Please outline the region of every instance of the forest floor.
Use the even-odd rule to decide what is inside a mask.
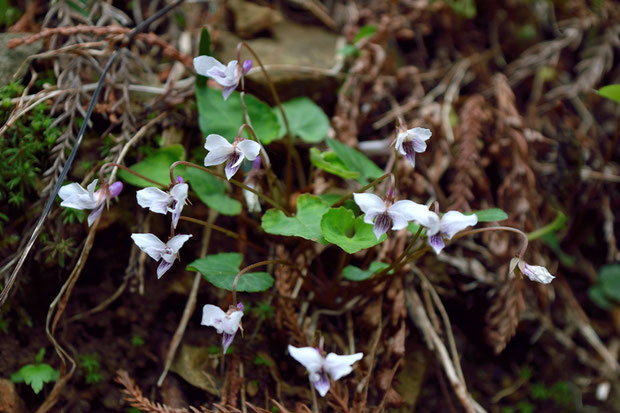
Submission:
[[[285,0],[185,2],[160,17],[129,43],[128,32],[166,6],[166,1],[0,0],[0,52],[5,65],[0,67],[0,286],[11,292],[0,308],[0,411],[131,412],[141,411],[292,412],[620,412],[620,252],[618,248],[620,197],[620,102],[597,90],[620,82],[620,4],[614,0],[505,0],[384,0],[353,1]],[[350,254],[337,246],[270,231],[259,213],[249,211],[241,187],[209,186],[218,199],[201,196],[191,177],[190,203],[183,212],[201,224],[182,219],[177,231],[193,235],[174,266],[159,280],[155,263],[132,242],[131,233],[167,233],[169,221],[138,206],[133,192],[140,186],[119,171],[125,189],[91,228],[87,226],[84,211],[65,210],[56,201],[13,286],[9,279],[76,141],[90,101],[108,59],[118,50],[66,181],[89,184],[107,161],[131,166],[169,153],[203,165],[205,135],[228,128],[225,110],[200,99],[201,89],[220,97],[220,87],[212,78],[202,87],[192,64],[209,32],[209,50],[224,64],[238,57],[237,43],[247,42],[240,54],[254,63],[243,84],[246,102],[236,91],[229,102],[271,110],[277,134],[266,147],[274,174],[283,177],[283,207],[288,213],[300,206],[303,194],[339,198],[375,179],[349,165],[337,142],[363,153],[380,172],[392,172],[400,198],[467,213],[498,208],[507,213],[500,223],[528,234],[527,263],[544,266],[556,277],[549,285],[530,281],[510,261],[521,254],[522,238],[511,232],[483,232],[452,241],[440,254],[428,253],[396,266],[411,239],[418,251],[427,252],[425,240],[406,230],[389,232],[385,242]],[[227,308],[232,294],[186,266],[206,254],[241,253],[245,265],[274,259],[263,270],[274,285],[259,293],[238,292],[244,305],[243,338],[238,333],[228,354],[222,357],[220,334],[200,324],[204,303]],[[316,346],[324,339],[326,352],[365,354],[352,373],[335,382],[324,398],[315,393],[302,366],[289,355],[287,346]],[[268,70],[282,103],[304,96],[317,104],[290,121],[300,132],[294,149],[288,146],[276,101],[250,47]],[[432,130],[426,151],[416,155],[415,168],[391,146],[400,124]],[[397,269],[390,272],[364,271],[371,263]],[[257,131],[268,130],[263,117],[251,119]],[[374,191],[382,197],[389,188],[385,180]],[[478,227],[499,225],[480,218]],[[350,200],[345,209],[361,215]],[[359,279],[344,271],[354,265]]]

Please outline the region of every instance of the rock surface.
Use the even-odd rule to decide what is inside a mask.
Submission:
[[[299,96],[307,96],[315,100],[327,93],[333,95],[339,83],[337,78],[325,73],[336,65],[338,36],[322,28],[303,25],[288,21],[282,21],[272,26],[272,36],[257,38],[245,41],[256,53],[264,65],[271,66],[269,73],[283,101]],[[247,77],[247,87],[249,91],[273,104],[266,80],[260,70],[258,64],[245,47],[240,54],[243,60],[251,58],[254,62],[253,69]],[[227,32],[221,32],[219,37],[223,50],[217,55],[224,61],[229,61],[237,58],[237,45],[242,39],[234,34]]]
[[[15,38],[26,37],[29,33],[0,33],[0,87],[10,83],[13,79],[13,75],[18,71],[25,60],[30,56],[39,53],[43,47],[43,41],[40,40],[31,44],[24,44],[9,50],[6,43]]]

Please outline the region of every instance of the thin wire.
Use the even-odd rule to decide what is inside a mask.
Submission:
[[[37,238],[40,232],[44,222],[50,211],[56,196],[67,175],[76,155],[91,116],[104,83],[106,75],[114,62],[120,53],[120,48],[121,44],[117,43],[114,51],[103,70],[92,97],[83,122],[71,152],[46,203],[42,213],[32,233],[30,238],[0,295],[0,307],[5,303],[14,284],[17,276]],[[163,8],[146,20],[141,23],[127,34],[127,42],[122,45],[129,45],[135,37],[138,34],[148,27],[151,23],[159,18],[175,7],[181,4],[185,0],[178,0]]]

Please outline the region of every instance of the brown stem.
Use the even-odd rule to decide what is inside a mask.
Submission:
[[[292,182],[292,154],[295,149],[293,145],[293,137],[290,130],[289,122],[273,82],[266,69],[258,56],[248,44],[244,42],[240,42],[237,47],[238,60],[240,61],[240,51],[241,47],[245,47],[252,55],[256,60],[260,67],[267,81],[267,83],[278,108],[281,113],[286,129],[287,155],[286,164],[288,173],[286,179],[287,194],[291,194]],[[300,177],[303,177],[303,171],[299,170]],[[302,166],[298,164],[298,169]]]
[[[521,249],[518,257],[522,260],[528,245],[528,239],[527,235],[522,231],[515,228],[503,226],[496,226],[492,227],[479,228],[461,232],[455,235],[452,239],[453,240],[464,237],[470,235],[483,232],[492,231],[507,231],[516,233],[522,236],[523,240]]]
[[[103,185],[105,181],[103,174],[104,170],[109,167],[116,167],[121,169],[139,178],[161,187],[163,188],[167,188],[167,186],[151,179],[141,174],[136,172],[125,166],[113,162],[109,162],[101,166],[100,171],[100,180]]]
[[[267,181],[270,193],[273,198],[275,194],[274,191],[273,182],[279,183],[271,167],[271,162],[269,157],[264,147],[258,138],[252,126],[246,123],[247,124],[243,124],[239,130],[239,136],[240,138],[243,129],[247,127],[254,140],[259,144],[261,149],[261,153],[263,156],[263,160],[265,164],[265,169],[267,173]],[[280,192],[283,189],[279,188]]]
[[[385,174],[363,187],[359,190],[358,191],[353,191],[346,195],[340,198],[337,202],[332,205],[333,208],[337,207],[341,205],[348,199],[353,196],[353,192],[359,192],[357,193],[363,192],[368,189],[372,187],[373,187],[387,178],[393,174],[390,172]]]

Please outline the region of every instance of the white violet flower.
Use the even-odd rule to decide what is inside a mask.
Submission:
[[[233,144],[229,143],[224,137],[216,134],[211,134],[206,137],[205,147],[209,152],[206,156],[204,162],[204,166],[211,166],[220,164],[226,161],[225,173],[228,180],[237,172],[245,157],[252,162],[256,159],[260,151],[260,145],[254,141],[241,138],[235,139]]]
[[[465,215],[457,211],[450,211],[446,213],[440,218],[439,215],[429,210],[426,215],[422,215],[416,219],[421,225],[426,227],[429,244],[438,255],[445,246],[442,236],[450,240],[457,233],[469,226],[477,225],[478,219],[475,214],[469,215]]]
[[[157,275],[158,279],[162,277],[164,273],[170,269],[174,262],[178,257],[178,252],[183,245],[192,235],[182,234],[177,235],[171,238],[167,243],[163,243],[157,236],[149,233],[135,233],[131,235],[131,237],[137,246],[148,255],[155,260],[160,262],[157,271]]]
[[[367,193],[354,193],[354,200],[361,210],[365,213],[364,222],[370,224],[374,224],[373,230],[378,240],[391,226],[392,230],[399,230],[406,227],[409,221],[416,219],[429,212],[427,207],[409,200],[402,200],[394,203],[392,191],[389,191],[385,201],[373,194]]]
[[[330,383],[327,374],[331,376],[334,381],[338,380],[342,377],[352,372],[352,364],[364,358],[362,352],[351,355],[338,355],[334,353],[329,353],[326,358],[321,353],[318,348],[308,347],[297,348],[289,344],[288,349],[291,356],[300,363],[308,370],[310,379],[314,387],[323,398],[330,388]]]
[[[110,185],[103,185],[99,190],[95,191],[98,180],[96,179],[85,189],[76,183],[71,183],[60,188],[58,194],[63,201],[60,205],[64,207],[72,208],[80,210],[93,210],[89,215],[87,220],[89,227],[98,218],[103,210],[104,203],[108,203],[110,199],[119,195],[123,188],[123,183],[119,181],[115,182]]]
[[[246,74],[252,67],[252,60],[245,60],[241,69],[243,73],[239,70],[239,65],[237,59],[230,62],[226,66],[213,57],[204,55],[196,57],[193,61],[196,72],[201,75],[211,77],[218,83],[224,87],[223,92],[223,97],[225,101],[238,85],[242,74]]]
[[[530,265],[522,261],[519,261],[519,268],[523,274],[531,280],[544,284],[549,284],[555,278],[546,268],[542,266],[538,266]]]
[[[396,139],[395,148],[411,163],[412,167],[415,167],[415,152],[421,153],[425,151],[427,147],[426,141],[430,138],[432,134],[430,130],[425,128],[416,127],[408,130],[402,128],[398,134]]]
[[[234,338],[239,327],[243,330],[240,324],[241,319],[244,313],[244,306],[240,301],[236,307],[231,306],[227,312],[214,305],[208,304],[203,307],[203,314],[201,324],[207,326],[211,326],[216,328],[218,334],[223,334],[222,341],[224,355]]]
[[[165,192],[155,187],[148,187],[141,190],[137,191],[136,196],[138,204],[144,208],[149,208],[150,211],[161,214],[166,214],[171,211],[173,227],[176,228],[188,195],[188,184],[183,182],[183,178],[179,176],[175,185],[171,188],[169,192]]]

